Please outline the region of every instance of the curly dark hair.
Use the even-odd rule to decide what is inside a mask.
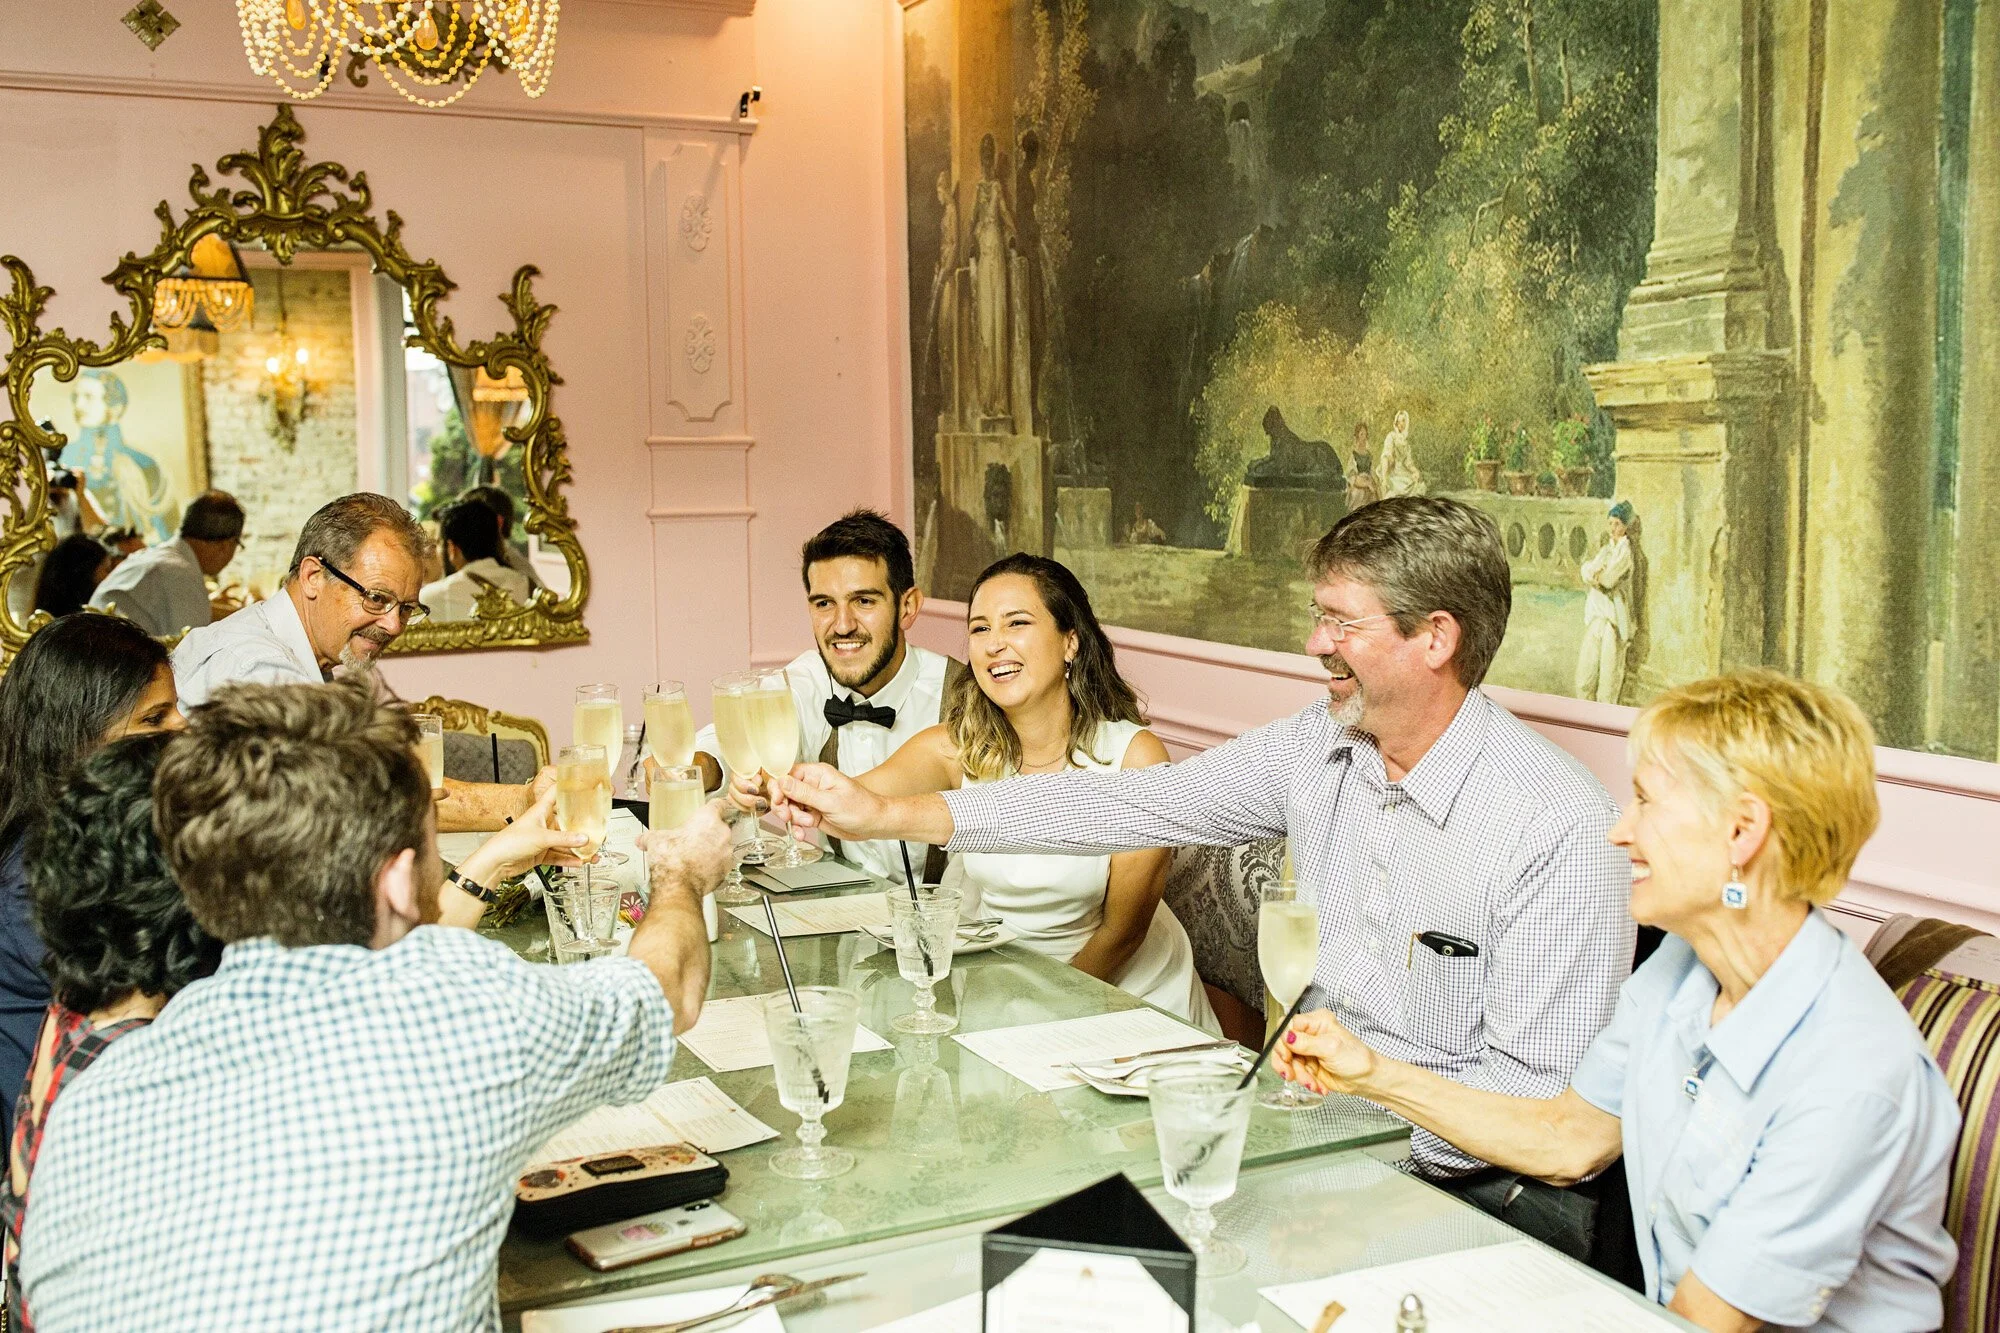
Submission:
[[[176,738],[170,733],[152,733],[117,740],[86,761],[57,792],[40,826],[30,835],[27,856],[33,923],[46,948],[43,964],[56,1000],[77,1013],[90,1013],[138,993],[168,997],[217,969],[223,945],[196,922],[166,862],[154,830],[152,788],[161,755]]]

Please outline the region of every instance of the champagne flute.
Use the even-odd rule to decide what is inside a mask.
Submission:
[[[790,995],[782,990],[765,998],[766,1031],[773,1059],[774,1076],[781,1104],[801,1117],[797,1147],[774,1154],[770,1165],[777,1174],[799,1180],[828,1179],[854,1169],[854,1155],[842,1149],[822,1147],[826,1132],[821,1122],[823,1116],[843,1103],[858,1015],[858,996],[851,990],[811,986],[797,988],[797,1010]]]
[[[698,768],[689,765],[655,767],[649,785],[648,828],[654,831],[670,830],[679,827],[699,812],[705,802],[701,773]]]
[[[1214,1237],[1213,1207],[1234,1195],[1253,1097],[1251,1090],[1240,1086],[1237,1071],[1201,1061],[1179,1061],[1157,1067],[1147,1082],[1166,1190],[1188,1206],[1187,1243],[1197,1258],[1200,1277],[1210,1279],[1241,1271],[1247,1262],[1240,1246]]]
[[[895,1017],[890,1025],[898,1031],[932,1036],[949,1032],[959,1026],[957,1018],[935,1012],[934,986],[950,974],[962,894],[926,885],[918,889],[915,896],[894,889],[887,892],[899,975],[916,986],[914,1012]]]
[[[736,672],[714,681],[714,714],[717,737],[725,761],[735,773],[761,773],[767,779],[788,773],[797,758],[799,740],[797,714],[786,672],[782,668]],[[800,866],[820,859],[819,848],[803,846],[791,836],[764,838],[752,820],[753,845],[744,862],[779,867]]]
[[[418,752],[427,770],[433,792],[442,791],[444,784],[444,734],[443,717],[434,714],[416,713],[411,716],[418,729]]]
[[[667,679],[649,687],[644,696],[644,719],[648,752],[661,767],[683,767],[693,763],[696,730],[690,705],[682,682]]]
[[[572,740],[574,745],[590,745],[600,747],[604,753],[603,763],[608,784],[617,782],[620,775],[614,771],[622,751],[623,736],[623,717],[618,687],[609,683],[584,685],[576,688],[572,722]]]
[[[588,841],[575,852],[579,859],[587,863],[596,856],[606,836],[610,811],[610,777],[605,767],[603,746],[594,744],[580,744],[563,748],[558,754],[556,790],[556,811],[558,827],[564,832],[584,834]]]
[[[1258,955],[1269,996],[1287,1011],[1311,983],[1316,969],[1318,947],[1317,914],[1311,899],[1300,899],[1297,885],[1290,881],[1268,883],[1262,888],[1258,927]],[[1281,1080],[1279,1089],[1258,1095],[1257,1103],[1265,1108],[1287,1112],[1309,1109],[1325,1100],[1321,1094],[1310,1092],[1289,1081]]]

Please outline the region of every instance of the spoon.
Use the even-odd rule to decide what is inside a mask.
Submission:
[[[807,1281],[782,1273],[757,1276],[745,1292],[728,1306],[708,1314],[674,1322],[614,1328],[606,1333],[683,1333],[727,1319],[739,1317],[764,1306],[788,1302],[835,1284],[859,1278],[862,1274],[854,1273]]]

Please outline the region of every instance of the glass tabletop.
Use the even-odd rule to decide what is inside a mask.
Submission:
[[[891,1050],[855,1054],[843,1105],[825,1116],[829,1144],[856,1154],[856,1170],[828,1182],[798,1182],[775,1175],[767,1159],[792,1144],[799,1119],[780,1105],[770,1068],[715,1073],[683,1046],[670,1075],[677,1080],[705,1075],[781,1137],[722,1155],[731,1180],[720,1202],[747,1225],[747,1235],[728,1243],[605,1274],[591,1271],[555,1242],[537,1242],[511,1232],[500,1253],[499,1294],[504,1311],[553,1304],[744,1265],[765,1269],[776,1260],[838,1245],[873,1241],[1026,1211],[1121,1170],[1143,1186],[1162,1178],[1148,1104],[1144,1098],[1113,1098],[1083,1086],[1041,1094],[944,1038],[894,1033],[890,1019],[913,1008],[914,987],[898,976],[893,951],[861,933],[788,938],[785,949],[797,985],[846,985],[859,993],[861,1023],[894,1044]],[[955,958],[950,977],[937,985],[938,1009],[958,1017],[962,1033],[1142,1008],[1138,998],[1015,944]],[[1244,1155],[1246,1167],[1374,1145],[1393,1155],[1408,1126],[1364,1101],[1330,1097],[1325,1105],[1305,1113],[1254,1112]],[[725,912],[713,955],[710,998],[769,993],[784,985],[770,938]],[[530,958],[546,955],[546,927],[538,908],[507,928],[488,932]],[[881,882],[849,892],[882,892]]]

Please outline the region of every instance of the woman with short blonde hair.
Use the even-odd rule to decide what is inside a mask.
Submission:
[[[1503,1170],[1567,1185],[1600,1172],[1623,1152],[1648,1295],[1706,1330],[1750,1330],[1769,1325],[1886,1332],[1936,1329],[1942,1318],[1940,1285],[1951,1272],[1956,1248],[1941,1223],[1959,1120],[1956,1102],[1911,1021],[1856,947],[1818,908],[1836,896],[1878,817],[1869,723],[1843,694],[1761,669],[1696,682],[1662,694],[1636,720],[1630,742],[1635,799],[1609,837],[1632,858],[1632,916],[1671,934],[1624,986],[1611,1024],[1598,1035],[1560,1097],[1523,1099],[1460,1085],[1369,1050],[1325,1012],[1302,1015],[1277,1049],[1279,1071],[1310,1086],[1367,1096]]]

